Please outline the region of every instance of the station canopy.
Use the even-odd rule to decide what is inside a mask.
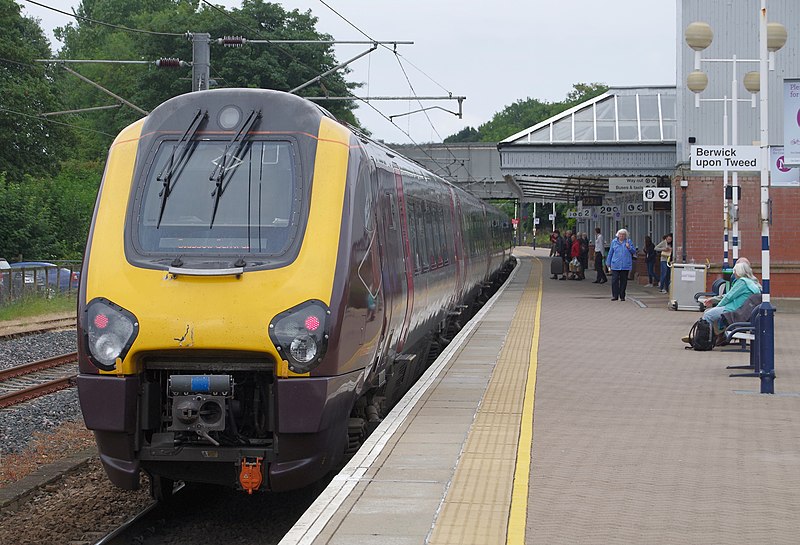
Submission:
[[[498,144],[501,174],[514,192],[522,197],[522,201],[541,202],[574,202],[576,198],[607,193],[609,189],[609,178],[668,177],[674,174],[677,162],[676,149],[676,89],[673,85],[656,87],[611,88],[605,93],[509,137]]]

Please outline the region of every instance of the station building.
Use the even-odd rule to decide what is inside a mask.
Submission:
[[[760,171],[737,171],[734,191],[734,173],[715,170],[692,170],[691,146],[760,146],[760,95],[749,92],[744,84],[747,73],[759,71],[760,0],[707,2],[677,0],[676,86],[611,87],[606,93],[511,136],[497,144],[498,158],[486,143],[427,145],[425,153],[406,146],[400,151],[483,198],[517,198],[522,203],[550,206],[555,202],[574,203],[577,229],[591,234],[598,225],[608,240],[619,228],[626,227],[640,248],[648,234],[657,244],[665,233],[673,233],[675,263],[709,263],[709,283],[719,274],[725,261],[725,226],[728,234],[728,263],[736,254],[747,257],[760,275],[762,256]],[[771,295],[779,297],[800,297],[800,168],[777,170],[784,141],[784,79],[800,78],[800,13],[795,0],[768,0],[768,21],[782,23],[788,35],[784,45],[771,55],[773,69],[768,72],[768,138],[772,169],[769,197]],[[695,72],[696,52],[686,43],[687,28],[694,22],[706,23],[714,34],[710,44],[700,52],[699,69],[708,79],[704,91],[696,93],[689,88],[690,73]],[[666,200],[645,200],[644,187],[665,188]],[[737,247],[734,253],[734,234],[738,227]],[[748,87],[752,89],[754,74],[750,74]],[[538,229],[552,229],[546,223]],[[728,196],[728,211],[723,207]]]

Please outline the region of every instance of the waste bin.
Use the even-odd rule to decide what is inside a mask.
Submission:
[[[706,291],[706,266],[690,263],[673,263],[671,271],[670,296],[669,306],[674,310],[688,310],[697,311],[702,310],[697,302],[694,298],[694,294]]]

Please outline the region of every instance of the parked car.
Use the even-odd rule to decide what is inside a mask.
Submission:
[[[10,264],[13,282],[15,288],[29,290],[34,288],[55,290],[57,288],[63,292],[78,289],[80,273],[48,262],[19,262]]]

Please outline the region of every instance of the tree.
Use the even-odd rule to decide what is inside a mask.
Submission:
[[[0,105],[0,172],[6,172],[8,180],[21,181],[25,174],[36,175],[54,173],[58,165],[58,161],[71,139],[70,129],[41,118],[40,114],[60,109],[60,102],[52,84],[56,76],[45,65],[35,63],[33,59],[50,57],[50,46],[36,20],[21,15],[19,6],[12,0],[0,0],[0,28],[4,29],[0,34]]]
[[[444,139],[444,143],[474,142],[480,142],[480,135],[479,131],[472,127],[468,126],[457,133],[448,137]]]
[[[73,59],[107,59],[154,60],[165,56],[191,61],[193,44],[181,31],[206,32],[214,39],[226,36],[244,36],[251,39],[269,40],[292,39],[325,40],[331,37],[318,33],[314,28],[317,20],[310,12],[286,11],[279,5],[257,0],[244,0],[241,8],[224,11],[196,0],[130,0],[126,2],[115,0],[82,0],[77,11],[79,15],[130,28],[145,29],[158,34],[127,31],[79,20],[57,30],[57,35],[65,44],[58,56]],[[331,45],[307,45],[253,44],[234,48],[224,47],[213,42],[211,46],[211,78],[221,87],[242,87],[289,90],[334,67],[337,63]],[[190,91],[189,69],[167,70],[148,65],[85,64],[77,68],[79,72],[140,107],[149,111],[171,97]],[[114,133],[143,115],[127,106],[116,110],[85,114],[81,123],[88,128]],[[87,107],[113,103],[112,99],[101,92],[73,79],[65,91],[74,107]],[[302,96],[343,95],[357,86],[344,80],[345,72],[339,71],[300,91]],[[331,112],[342,120],[358,126],[352,101],[343,101],[326,105]],[[92,152],[87,158],[104,156],[109,143],[94,136],[84,135],[85,147]]]

